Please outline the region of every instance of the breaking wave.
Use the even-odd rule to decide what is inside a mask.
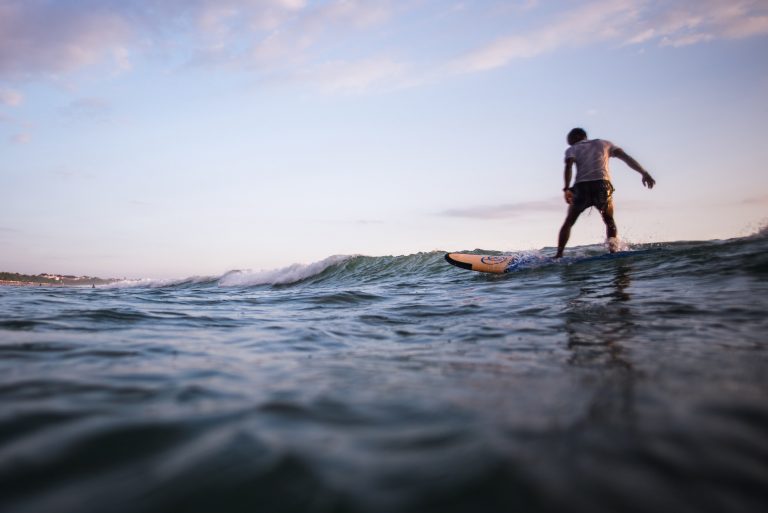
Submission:
[[[370,283],[397,277],[409,276],[427,279],[449,279],[461,276],[478,278],[481,274],[462,272],[446,264],[443,257],[446,251],[438,250],[408,255],[391,256],[335,255],[310,263],[295,263],[281,268],[262,270],[233,270],[218,276],[195,276],[173,279],[142,279],[124,280],[104,286],[120,288],[171,288],[226,287],[236,288],[344,283],[348,281],[358,283]],[[623,244],[621,249],[626,252],[628,258],[642,258],[646,262],[655,262],[660,265],[710,251],[714,260],[719,253],[768,238],[768,230],[764,228],[747,237],[720,241],[687,241],[641,244]],[[483,249],[467,250],[460,252],[477,254],[510,255],[515,257],[514,272],[521,272],[545,269],[557,270],[564,266],[589,265],[589,259],[606,253],[606,247],[601,244],[568,248],[564,259],[559,262],[553,262],[554,248],[544,248],[537,250],[506,252]],[[705,260],[696,259],[696,265],[704,267],[699,271],[705,272],[719,272],[723,269]]]

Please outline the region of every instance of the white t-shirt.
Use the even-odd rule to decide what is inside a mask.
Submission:
[[[591,140],[583,140],[569,147],[565,153],[565,159],[573,158],[576,166],[576,177],[574,183],[599,180],[606,180],[610,181],[609,160],[613,152],[619,148],[609,141],[598,139]]]

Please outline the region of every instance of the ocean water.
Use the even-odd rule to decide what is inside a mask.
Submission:
[[[520,254],[524,264],[505,276],[484,275],[450,267],[439,252],[397,257],[333,257],[311,265],[257,273],[244,272],[172,282],[135,281],[97,288],[0,287],[0,512],[298,512],[764,512],[768,503],[768,236],[764,233],[733,240],[639,245],[621,259],[586,259],[603,251],[600,247],[570,248],[567,262],[548,263],[549,250]]]

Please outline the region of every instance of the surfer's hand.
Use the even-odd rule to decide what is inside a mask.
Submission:
[[[573,203],[573,192],[569,189],[564,191],[564,198],[566,203],[570,205]]]
[[[650,174],[646,171],[642,173],[642,181],[643,185],[650,189],[652,189],[654,186],[656,182],[655,181]]]

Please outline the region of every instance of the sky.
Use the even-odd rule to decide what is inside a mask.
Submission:
[[[631,243],[721,239],[750,235],[768,225],[768,128],[768,4],[763,0],[472,0],[143,0],[0,0],[0,271],[122,277],[168,278],[220,274],[233,269],[274,269],[336,255],[397,255],[437,250],[527,251],[553,246],[567,207],[562,199],[564,139],[572,127],[583,126],[591,137],[609,139],[639,161],[658,181],[653,191],[643,188],[640,175],[613,158],[616,216],[621,238]],[[602,243],[605,234],[599,214],[585,213],[572,231],[571,245]]]

